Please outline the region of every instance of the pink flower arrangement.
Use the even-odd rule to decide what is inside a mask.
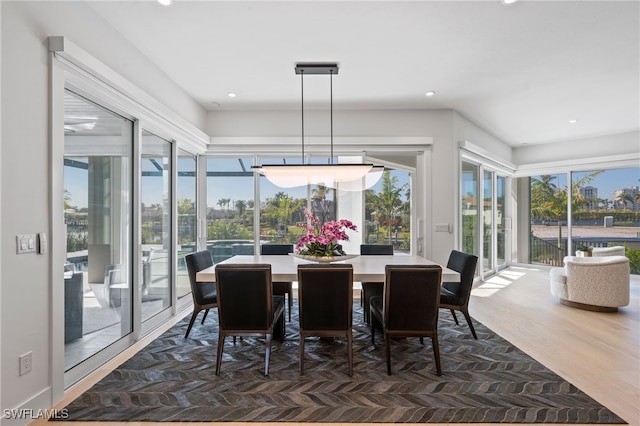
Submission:
[[[330,257],[344,255],[344,253],[339,250],[337,242],[341,240],[348,241],[349,237],[346,233],[346,229],[357,230],[357,227],[351,221],[342,219],[338,221],[330,221],[325,223],[320,226],[320,220],[305,208],[306,223],[299,225],[306,233],[301,236],[296,245],[296,249],[299,254],[323,257]]]

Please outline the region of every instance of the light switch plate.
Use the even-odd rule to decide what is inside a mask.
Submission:
[[[435,232],[451,232],[451,225],[447,223],[439,223],[435,225]]]
[[[40,232],[38,235],[38,253],[42,254],[46,254],[48,246],[47,245],[47,237],[45,232]]]
[[[21,254],[35,252],[36,250],[36,234],[24,234],[22,235],[16,235],[16,253]]]

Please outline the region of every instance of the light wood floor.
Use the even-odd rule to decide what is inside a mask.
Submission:
[[[484,282],[477,284],[473,290],[470,308],[472,316],[608,408],[632,425],[640,425],[640,279],[636,276],[631,279],[631,304],[614,314],[583,311],[561,305],[549,293],[548,268],[510,267]],[[101,369],[68,390],[63,401],[54,408],[62,408],[172,325],[168,325],[143,340]],[[168,426],[182,423],[91,422],[92,425],[157,425]],[[45,425],[43,420],[34,421],[31,425]],[[297,424],[282,423],[278,426],[293,426]],[[241,426],[260,426],[257,422]],[[324,426],[316,422],[315,426]]]

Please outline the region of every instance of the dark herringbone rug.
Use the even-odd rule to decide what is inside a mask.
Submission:
[[[618,416],[476,321],[477,341],[473,339],[466,324],[456,326],[448,312],[441,312],[439,331],[443,375],[436,376],[430,339],[420,346],[418,339],[400,339],[392,341],[392,376],[386,374],[383,341],[378,334],[375,348],[371,345],[368,327],[363,324],[361,309],[357,301],[354,305],[354,374],[350,378],[347,373],[345,341],[307,339],[304,376],[298,375],[297,311],[287,326],[287,337],[284,344],[274,342],[269,377],[264,376],[264,341],[260,339],[245,339],[234,344],[227,338],[220,377],[215,375],[217,314],[212,311],[203,326],[197,322],[188,339],[184,338],[188,318],[176,325],[67,406],[70,420],[95,421],[187,421],[393,423],[472,423],[625,423]]]

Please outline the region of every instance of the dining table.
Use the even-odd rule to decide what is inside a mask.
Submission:
[[[353,265],[353,282],[385,282],[385,265],[440,265],[435,262],[419,256],[396,254],[394,255],[357,255],[344,260],[335,261],[331,263],[348,264]],[[300,258],[293,255],[236,255],[217,264],[270,264],[272,268],[272,282],[292,282],[298,280],[297,271],[298,265],[318,263],[313,261]],[[215,265],[214,265],[196,273],[197,282],[215,282]],[[451,269],[442,266],[442,282],[460,282],[460,274]]]

